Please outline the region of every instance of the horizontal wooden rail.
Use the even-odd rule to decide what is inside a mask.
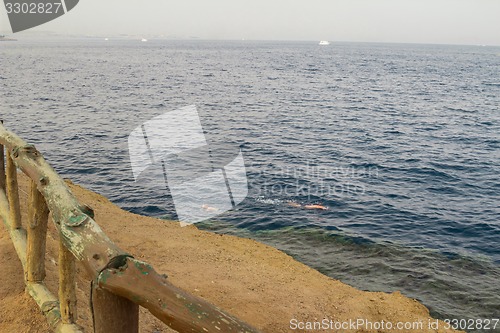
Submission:
[[[32,179],[34,187],[43,197],[59,232],[61,244],[60,276],[60,296],[66,298],[61,301],[63,314],[56,305],[57,300],[45,287],[42,283],[27,282],[27,290],[40,306],[56,331],[73,332],[79,331],[73,320],[76,312],[74,290],[74,267],[67,255],[65,249],[85,268],[97,291],[96,304],[101,304],[101,308],[95,307],[93,312],[108,311],[111,315],[120,316],[125,320],[136,318],[137,308],[129,305],[134,303],[144,307],[170,327],[180,332],[203,332],[214,333],[227,332],[254,333],[259,332],[247,324],[225,313],[213,305],[176,287],[166,280],[165,276],[159,274],[148,264],[135,259],[112,242],[105,234],[94,220],[92,210],[78,202],[66,184],[57,174],[38,151],[0,124],[0,144],[5,146],[12,163]],[[0,212],[13,241],[25,272],[27,268],[26,249],[26,233],[17,219],[16,211],[8,204],[5,192],[1,188],[1,175],[0,178]],[[121,332],[120,320],[107,320],[106,329],[95,327],[96,332]],[[121,308],[104,308],[103,300]],[[130,323],[134,328],[126,332],[137,332],[136,324]],[[9,202],[17,204],[14,196]],[[95,317],[107,319],[98,313]],[[17,188],[8,194],[16,193]],[[14,175],[11,167],[9,172]]]

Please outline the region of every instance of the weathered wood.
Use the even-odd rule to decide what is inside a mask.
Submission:
[[[229,315],[207,302],[185,292],[168,282],[149,265],[132,258],[111,241],[94,221],[89,211],[82,208],[65,183],[50,166],[36,149],[0,125],[0,144],[7,146],[7,151],[11,151],[14,163],[36,183],[38,189],[44,197],[60,235],[64,247],[68,249],[83,266],[93,280],[97,281],[98,286],[116,295],[121,296],[148,309],[154,315],[166,324],[180,332],[248,332],[258,332],[257,330]],[[26,252],[17,251],[22,262]],[[11,230],[11,235],[15,232]]]
[[[7,149],[6,156],[7,161],[6,170],[6,179],[7,195],[9,203],[10,213],[9,217],[12,228],[17,229],[21,229],[21,214],[20,209],[18,187],[17,172],[17,168],[12,159],[9,149]]]
[[[6,186],[5,163],[5,151],[4,146],[0,144],[0,189],[6,190]],[[0,120],[0,124],[3,124],[3,120]]]
[[[121,297],[101,288],[94,284],[93,286],[92,295],[94,323],[94,333],[137,333],[139,330],[139,306],[133,302],[125,298]]]
[[[257,330],[231,316],[204,300],[188,293],[169,283],[164,276],[160,275],[148,264],[132,258],[126,258],[126,264],[118,268],[112,268],[104,270],[98,280],[99,286],[117,295],[122,295],[146,308],[156,317],[178,332],[197,332],[218,333],[222,332],[255,333]]]
[[[76,279],[75,281],[76,274],[75,259],[73,255],[66,247],[64,243],[60,240],[59,253],[59,292],[60,312],[63,323],[68,324],[76,323],[77,317],[77,308],[76,285]]]
[[[35,301],[40,308],[54,332],[59,333],[83,333],[83,329],[79,326],[75,324],[67,324],[62,321],[59,309],[59,303],[56,298],[46,287],[43,283],[28,283],[26,287],[27,292]]]
[[[5,150],[3,145],[0,145],[0,189],[4,190],[4,192],[6,188],[6,184],[5,165]]]
[[[35,182],[39,191],[43,194],[47,204],[65,245],[82,264],[93,281],[114,257],[128,255],[112,242],[90,216],[83,212],[82,208],[65,183],[36,149],[0,125],[0,144],[4,144],[12,153],[12,158],[19,168]]]
[[[82,333],[82,329],[75,325],[67,325],[62,323],[57,299],[46,287],[43,283],[30,283],[28,282],[26,286],[26,291],[35,301],[43,313],[47,318],[50,325],[56,333]],[[27,269],[27,260],[26,256],[27,252],[27,237],[25,229],[13,229],[9,220],[9,209],[6,195],[4,191],[0,189],[0,216],[2,219],[5,226],[9,233],[15,249],[25,272]]]
[[[46,239],[49,211],[42,194],[38,190],[35,183],[31,182],[29,217],[27,229],[27,281],[32,282],[40,282],[44,280],[46,275],[45,268]]]
[[[17,229],[13,228],[11,223],[10,216],[10,210],[7,198],[5,192],[2,190],[0,190],[0,215],[6,228],[7,228],[17,254],[21,262],[24,272],[27,268],[26,255],[27,242],[26,241],[26,231],[23,229]]]

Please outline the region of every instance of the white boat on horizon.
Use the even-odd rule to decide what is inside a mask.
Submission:
[[[323,40],[319,42],[319,45],[330,45],[330,42],[325,40]]]
[[[147,42],[148,40],[144,38],[142,38],[141,41],[143,42]]]

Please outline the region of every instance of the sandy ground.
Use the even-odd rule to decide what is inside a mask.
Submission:
[[[207,300],[267,333],[300,332],[452,332],[442,328],[438,330],[428,328],[429,312],[423,305],[396,292],[391,294],[375,292],[364,292],[332,279],[302,264],[280,251],[252,240],[200,231],[195,226],[181,227],[176,223],[137,215],[121,210],[104,197],[71,183],[71,189],[81,202],[94,208],[97,222],[110,237],[121,247],[138,258],[153,264],[158,272],[168,274],[170,281],[183,289]],[[4,227],[0,227],[0,266],[2,270],[2,280],[0,284],[0,332],[48,332],[49,328],[45,319],[29,296],[25,295],[22,268]],[[322,330],[293,329],[296,323],[319,321],[326,318],[340,323],[364,319],[374,324],[382,322],[401,323],[423,322],[423,329],[394,329]],[[79,266],[78,291],[78,323],[84,327],[86,332],[92,332],[92,319],[89,310],[89,298],[90,284],[83,270]],[[47,285],[53,292],[57,291],[57,232],[50,221],[47,251]],[[146,311],[141,309],[141,332],[173,332]],[[21,177],[21,204],[26,207],[28,189],[26,177]],[[22,220],[26,221],[25,208]]]

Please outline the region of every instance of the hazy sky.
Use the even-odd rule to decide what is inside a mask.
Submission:
[[[107,36],[118,34],[175,36],[179,38],[198,37],[206,39],[313,40],[383,42],[403,42],[500,45],[500,0],[287,0],[159,0],[80,0],[79,4],[66,15],[32,30]],[[9,30],[5,8],[1,8],[0,29],[4,31]]]

